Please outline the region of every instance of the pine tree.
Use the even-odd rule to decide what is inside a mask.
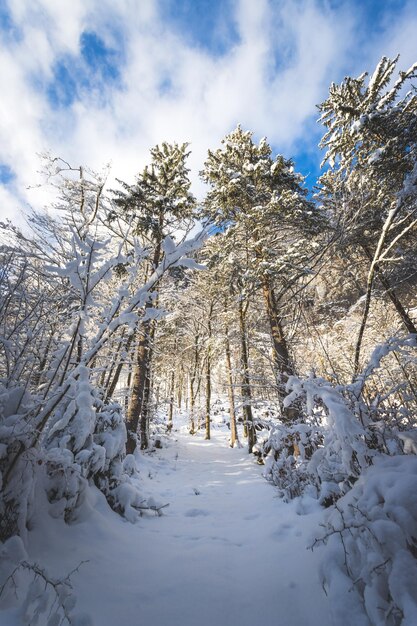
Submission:
[[[122,211],[125,220],[134,224],[134,232],[152,252],[148,270],[150,274],[157,267],[164,253],[163,248],[164,238],[180,230],[185,231],[190,224],[195,201],[190,191],[190,183],[186,161],[189,154],[186,143],[181,145],[164,143],[151,150],[152,162],[139,175],[134,186],[123,185],[123,190],[115,193],[115,207]],[[156,321],[147,316],[145,310],[145,318],[139,326],[137,332],[137,345],[131,395],[129,405],[127,423],[129,433],[127,451],[132,452],[136,446],[136,432],[140,424],[140,447],[145,450],[148,446],[149,399],[151,390],[151,367]],[[155,307],[155,302],[158,294],[156,289],[146,305],[147,311]],[[118,215],[116,211],[114,218]]]
[[[280,155],[272,158],[272,149],[264,138],[257,145],[253,140],[253,134],[239,126],[222,141],[222,147],[214,152],[210,151],[201,178],[210,185],[202,214],[204,218],[226,232],[229,237],[230,249],[247,248],[250,262],[248,266],[246,279],[250,281],[254,290],[261,290],[270,327],[279,397],[282,401],[285,394],[285,383],[289,375],[295,371],[285,332],[282,309],[286,296],[294,285],[304,276],[311,258],[316,250],[311,236],[319,230],[322,220],[315,212],[313,204],[307,199],[302,176],[294,172],[293,162]]]
[[[416,181],[417,177],[417,97],[414,90],[403,91],[411,79],[417,77],[417,63],[405,72],[400,72],[397,80],[391,85],[398,58],[393,60],[383,57],[370,78],[365,73],[356,78],[347,77],[340,85],[331,85],[328,99],[320,105],[321,119],[327,130],[320,145],[327,150],[324,161],[331,167],[321,178],[320,195],[326,208],[332,216],[340,247],[347,251],[360,249],[368,264],[365,308],[356,346],[354,373],[358,372],[361,343],[369,310],[374,281],[378,279],[394,306],[408,332],[417,333],[417,328],[393,287],[400,276],[403,281],[405,272],[412,274],[417,262],[413,235],[417,225]]]

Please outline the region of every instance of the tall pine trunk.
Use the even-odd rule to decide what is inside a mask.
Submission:
[[[226,365],[228,380],[229,413],[230,417],[230,428],[231,432],[230,445],[233,448],[238,440],[236,417],[235,403],[233,385],[233,375],[231,359],[231,354],[229,334],[229,330],[227,324],[225,326],[225,347]]]
[[[195,386],[197,374],[199,357],[199,336],[197,333],[194,338],[194,361],[192,369],[190,372],[189,383],[189,398],[190,420],[190,434],[194,435],[196,431],[195,426],[195,401],[197,394],[198,388],[196,391]]]
[[[189,434],[194,435],[196,431],[195,430],[195,402],[193,386],[193,378],[192,374],[190,374],[189,381],[189,405],[190,425]]]
[[[154,350],[154,346],[156,327],[156,321],[151,319],[150,323],[148,345],[148,352],[145,367],[145,383],[140,415],[140,423],[139,427],[140,431],[140,446],[141,450],[148,449],[149,445],[149,433],[150,411],[150,406],[152,391],[152,358]]]
[[[177,405],[179,410],[181,410],[182,406],[183,393],[184,379],[184,372],[182,366],[181,366],[178,377],[177,390]]]
[[[283,328],[275,295],[269,276],[264,275],[262,279],[262,288],[267,316],[269,323],[273,349],[273,357],[278,396],[281,412],[281,418],[286,421],[293,421],[297,416],[298,412],[296,407],[284,407],[284,401],[286,394],[286,384],[289,376],[294,374],[294,367],[289,353],[288,346]]]
[[[139,424],[141,421],[141,449],[146,449],[148,446],[147,429],[141,420],[142,416],[142,412],[145,407],[144,398],[145,400],[146,379],[150,372],[151,347],[151,340],[155,330],[155,326],[150,319],[145,319],[140,326],[138,330],[139,338],[132,378],[133,378],[132,389],[127,418],[127,424],[128,435],[126,447],[127,454],[133,453],[136,447],[136,436]],[[162,249],[162,230],[161,235],[155,247],[151,270],[154,270],[158,265],[160,261]],[[145,316],[148,309],[153,308],[154,302],[149,300],[145,306]],[[146,423],[147,418],[145,409],[144,423]]]
[[[170,378],[169,403],[168,419],[167,428],[168,432],[171,432],[173,425],[173,413],[175,394],[175,370],[174,366],[172,367]]]
[[[243,404],[243,410],[245,433],[248,438],[248,450],[251,454],[256,441],[256,436],[254,428],[251,401],[252,403],[251,393],[249,371],[248,355],[246,335],[245,313],[242,300],[239,298],[239,322],[241,349],[242,385],[241,385]]]
[[[210,355],[207,355],[206,370],[206,379],[205,402],[205,439],[210,440],[211,433],[210,432],[210,422],[211,414],[210,416],[211,402],[211,362]]]
[[[139,332],[139,341],[136,352],[136,356],[132,378],[132,388],[127,418],[127,424],[128,436],[126,450],[128,454],[133,453],[136,447],[136,436],[141,418],[143,402],[144,401],[148,361],[150,349],[150,331],[151,329],[150,320],[147,320],[141,324]],[[145,443],[147,448],[147,437],[145,428],[145,441],[141,440],[141,447]]]
[[[269,323],[273,348],[274,362],[278,383],[278,392],[281,398],[283,394],[282,386],[286,381],[289,375],[293,373],[293,369],[284,332],[274,291],[268,276],[264,275],[262,281],[262,288],[267,316]]]
[[[213,304],[211,302],[208,315],[208,342],[207,349],[206,372],[206,388],[205,415],[205,431],[206,429],[205,439],[209,440],[211,435],[210,430],[211,408],[211,349],[212,327]]]

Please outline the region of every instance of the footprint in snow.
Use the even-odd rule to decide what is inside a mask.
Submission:
[[[286,537],[290,534],[291,528],[292,528],[290,524],[282,524],[278,529],[271,534],[271,537],[276,540],[280,540]]]
[[[194,508],[186,511],[184,515],[188,517],[207,516],[208,516],[211,514],[207,511],[202,509]]]

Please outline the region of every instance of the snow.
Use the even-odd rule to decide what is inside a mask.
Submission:
[[[191,438],[184,425],[169,438],[163,438],[163,448],[151,454],[137,456],[139,474],[131,479],[138,481],[143,498],[156,507],[169,504],[161,513],[146,512],[137,523],[130,523],[111,511],[103,495],[96,489],[91,489],[78,522],[70,525],[44,514],[36,519],[28,540],[28,561],[42,564],[51,576],[62,577],[86,560],[70,578],[77,602],[73,615],[79,615],[79,623],[88,623],[88,614],[96,626],[132,625],[175,626],[252,626],[257,624],[291,626],[331,626],[328,602],[319,579],[319,553],[306,549],[312,542],[312,529],[316,529],[324,513],[313,500],[296,501],[286,504],[276,496],[276,489],[262,477],[262,467],[256,464],[245,448],[231,449],[228,444],[230,433],[226,426],[213,425],[211,441],[205,441],[202,432]],[[17,609],[8,608],[0,614],[0,623],[5,626],[18,626]],[[134,469],[131,456],[127,462]]]
[[[417,458],[413,455],[398,455],[377,459],[360,477],[350,492],[338,501],[337,508],[330,508],[322,533],[325,546],[322,567],[323,583],[326,587],[331,601],[335,626],[356,626],[360,624],[378,626],[404,626],[416,624],[417,606],[417,565],[415,557],[415,535],[417,515],[415,496],[417,485]],[[362,596],[370,622],[365,618],[361,609]],[[350,594],[340,592],[344,585]]]
[[[360,131],[368,119],[368,116],[364,115],[361,115],[359,119],[354,121],[351,125],[351,133],[352,135]]]
[[[373,164],[380,160],[384,154],[385,150],[385,147],[381,147],[383,148],[379,148],[373,152],[372,153],[368,158],[368,164]]]

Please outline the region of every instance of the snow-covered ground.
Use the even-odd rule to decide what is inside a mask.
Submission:
[[[318,578],[318,554],[307,549],[323,511],[317,510],[302,516],[300,502],[284,503],[276,496],[275,488],[262,478],[262,467],[256,464],[245,448],[232,450],[228,445],[229,432],[226,427],[213,428],[211,441],[205,441],[202,433],[191,438],[183,427],[173,433],[169,442],[152,454],[139,456],[140,480],[145,497],[151,497],[159,504],[170,503],[161,516],[146,513],[136,524],[132,524],[110,511],[103,497],[97,490],[82,520],[69,526],[59,521],[38,524],[29,535],[29,558],[44,565],[51,575],[62,576],[86,560],[71,578],[77,601],[76,611],[89,614],[96,626],[257,626],[331,626],[329,607]],[[0,613],[0,625],[7,626],[19,625],[15,608]]]

